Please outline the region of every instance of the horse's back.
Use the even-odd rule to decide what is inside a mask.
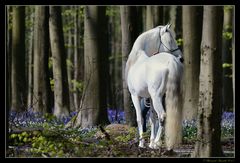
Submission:
[[[175,72],[182,68],[183,65],[182,64],[178,58],[171,54],[170,53],[162,52],[163,53],[158,53],[158,54],[151,57],[146,61],[146,71],[147,77],[150,82],[156,80],[161,80],[161,77],[164,76],[168,75],[169,73],[172,74],[172,72]]]

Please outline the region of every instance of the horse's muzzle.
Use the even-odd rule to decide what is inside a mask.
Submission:
[[[182,63],[184,62],[184,58],[182,56],[180,59],[181,64]]]

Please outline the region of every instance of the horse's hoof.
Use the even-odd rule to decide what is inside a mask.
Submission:
[[[143,145],[140,145],[139,143],[139,148],[147,148]]]
[[[149,148],[154,149],[154,145],[155,144],[151,143],[149,144]]]
[[[144,141],[140,141],[139,144],[140,149],[141,148],[145,148]]]
[[[160,149],[160,147],[159,143],[155,143],[153,146],[153,149]]]

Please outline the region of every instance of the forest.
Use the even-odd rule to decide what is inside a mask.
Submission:
[[[214,157],[235,158],[235,152],[235,14],[235,6],[144,6],[49,6],[21,6],[5,5],[6,37],[6,87],[5,91],[7,120],[6,124],[6,157],[146,157],[188,157],[203,158]],[[125,69],[127,60],[135,41],[139,35],[153,28],[171,24],[171,29],[174,33],[174,38],[183,55],[183,71],[181,101],[182,133],[181,144],[169,152],[163,143],[160,149],[142,148],[138,147],[139,139],[136,114],[125,79]],[[143,136],[148,141],[150,137],[150,125],[147,121],[147,129]]]

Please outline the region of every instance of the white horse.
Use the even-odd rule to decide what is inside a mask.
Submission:
[[[131,52],[126,63],[125,76],[132,100],[136,110],[137,120],[140,139],[139,146],[144,148],[143,129],[143,122],[142,111],[140,107],[140,102],[141,98],[147,98],[151,97],[151,105],[152,105],[150,114],[151,134],[149,148],[159,148],[161,144],[160,140],[162,133],[164,119],[166,116],[165,136],[165,140],[168,150],[173,149],[174,145],[179,144],[181,137],[181,107],[179,97],[180,99],[180,88],[183,68],[182,59],[182,54],[173,37],[170,29],[170,25],[165,26],[160,26],[144,33],[138,37],[134,44]],[[162,105],[162,98],[166,92],[166,113]],[[158,118],[158,127],[157,132],[155,135],[156,125],[156,119],[152,110],[156,111]],[[157,47],[157,55],[153,55],[154,51]],[[158,52],[163,51],[162,54]]]

